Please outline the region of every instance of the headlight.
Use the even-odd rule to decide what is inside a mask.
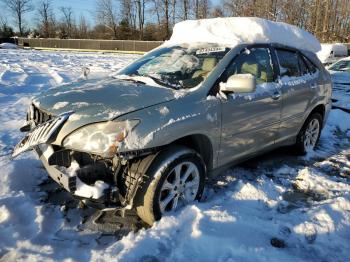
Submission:
[[[87,152],[97,154],[106,157],[112,157],[117,151],[119,145],[135,127],[139,124],[140,120],[129,120],[120,122],[111,121],[92,124],[82,127],[73,132],[64,139],[63,144],[64,147],[79,151]]]

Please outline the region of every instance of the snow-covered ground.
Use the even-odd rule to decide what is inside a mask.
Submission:
[[[29,99],[34,94],[55,85],[78,80],[82,77],[82,67],[89,67],[91,71],[90,77],[102,77],[111,73],[135,59],[135,55],[123,55],[12,50],[0,50],[0,252],[0,261],[48,261],[52,260],[79,261],[184,261],[190,260],[201,261],[347,261],[350,256],[350,115],[338,109],[331,111],[329,120],[322,134],[319,146],[313,155],[299,158],[288,153],[288,149],[281,149],[250,161],[223,173],[206,192],[204,202],[196,203],[163,218],[151,228],[132,232],[123,237],[117,234],[100,233],[91,226],[91,219],[95,214],[90,210],[78,209],[76,203],[48,177],[42,166],[33,153],[24,154],[14,161],[9,158],[9,153],[21,136],[18,128],[22,125]],[[345,100],[350,93],[344,93]]]
[[[0,45],[0,49],[16,49],[19,47],[15,44],[11,43],[1,43]]]

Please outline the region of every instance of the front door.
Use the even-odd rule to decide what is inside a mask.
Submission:
[[[281,108],[281,94],[280,85],[276,82],[277,78],[274,72],[270,49],[266,46],[247,48],[242,51],[240,55],[236,57],[226,71],[223,81],[234,74],[251,74],[256,78],[257,86],[254,93],[236,93],[228,94],[226,99],[222,98],[222,129],[221,144],[218,164],[223,165],[232,161],[254,154],[259,151],[274,145],[280,122]]]

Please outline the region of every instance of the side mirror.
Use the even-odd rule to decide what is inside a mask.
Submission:
[[[226,93],[224,92],[244,93],[251,93],[255,91],[256,87],[256,81],[255,77],[251,74],[236,74],[229,77],[226,83],[220,83],[220,91]]]

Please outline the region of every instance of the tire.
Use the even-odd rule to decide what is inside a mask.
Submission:
[[[152,226],[154,222],[160,219],[165,212],[176,210],[181,206],[180,203],[186,204],[190,201],[196,200],[200,200],[202,196],[204,188],[206,170],[204,162],[200,155],[195,151],[186,147],[180,146],[173,146],[160,152],[154,160],[146,173],[146,181],[138,191],[135,197],[135,203],[137,214],[143,221]],[[188,170],[189,175],[187,179],[183,179]]]
[[[298,135],[294,146],[295,152],[298,155],[304,155],[313,150],[314,150],[314,148],[317,144],[319,140],[322,128],[322,116],[318,113],[314,113],[308,117]],[[314,130],[312,126],[315,126]],[[314,132],[310,132],[312,129],[313,131]],[[309,141],[310,143],[307,142]]]

